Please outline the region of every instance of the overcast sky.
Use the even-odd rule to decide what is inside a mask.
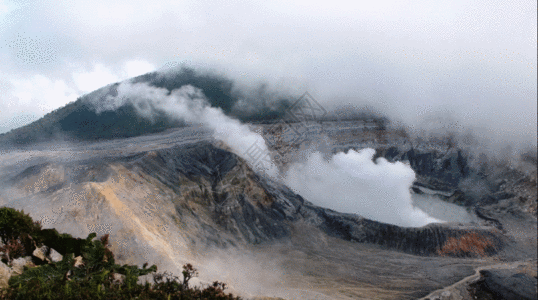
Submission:
[[[299,94],[307,89],[321,104],[329,106],[348,103],[374,106],[411,125],[444,126],[479,128],[490,138],[500,141],[522,140],[536,142],[537,60],[537,5],[535,0],[517,1],[389,1],[385,0],[357,2],[345,1],[111,1],[18,1],[0,0],[0,132],[23,125],[101,86],[158,69],[173,62],[214,68],[246,84],[267,80],[276,87],[283,86]],[[437,125],[439,120],[449,120]]]

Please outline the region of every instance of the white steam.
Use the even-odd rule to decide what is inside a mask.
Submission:
[[[132,104],[142,116],[151,119],[157,111],[163,112],[172,117],[190,123],[203,125],[212,131],[215,138],[229,146],[234,153],[244,158],[256,171],[263,172],[272,177],[276,177],[278,173],[278,168],[266,155],[269,151],[262,136],[251,131],[248,127],[237,120],[226,116],[220,108],[211,107],[200,89],[187,85],[170,92],[166,89],[153,87],[145,83],[132,84],[128,83],[123,83],[118,86],[118,95],[101,106],[98,110],[114,110],[128,102]]]
[[[317,152],[311,154],[305,163],[297,163],[291,166],[285,177],[286,184],[296,192],[317,205],[346,213],[355,213],[370,219],[402,226],[421,226],[434,222],[441,222],[429,216],[420,209],[413,207],[410,188],[415,178],[415,172],[407,165],[400,162],[391,163],[383,158],[378,158],[374,163],[373,158],[376,150],[370,149],[364,149],[358,152],[350,149],[348,153],[339,153],[335,155],[328,161],[324,160],[321,153]]]
[[[434,222],[441,222],[419,209],[414,207],[411,199],[410,188],[415,178],[413,170],[407,165],[400,162],[391,163],[382,158],[372,161],[376,150],[366,149],[359,152],[351,150],[347,153],[339,153],[333,156],[330,161],[325,161],[319,152],[312,153],[306,162],[292,164],[283,179],[287,185],[303,197],[317,205],[346,213],[355,213],[377,221],[404,226],[421,226]],[[262,136],[252,131],[239,121],[226,116],[220,108],[211,107],[200,89],[187,85],[170,92],[166,89],[153,87],[143,83],[134,84],[122,83],[118,88],[118,95],[101,106],[99,110],[114,110],[128,102],[132,104],[142,116],[151,119],[156,112],[162,112],[172,117],[189,123],[200,124],[211,130],[215,139],[222,141],[236,154],[245,159],[255,170],[276,178],[280,175],[277,167],[270,158],[270,152]]]

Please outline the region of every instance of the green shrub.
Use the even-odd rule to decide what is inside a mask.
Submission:
[[[31,254],[37,243],[32,237],[41,230],[41,226],[39,222],[34,222],[28,214],[24,214],[24,211],[19,211],[12,208],[2,207],[0,209],[0,237],[2,244],[0,251],[4,253],[2,256],[2,261],[10,261],[15,258]]]
[[[9,243],[20,240],[21,236],[27,236],[34,244],[45,245],[53,248],[63,255],[62,261],[45,264],[29,268],[25,266],[24,273],[9,278],[9,286],[0,291],[0,299],[55,299],[171,299],[181,300],[202,299],[231,300],[241,299],[230,294],[223,293],[226,287],[224,283],[216,282],[204,288],[194,287],[189,287],[189,280],[197,275],[196,269],[190,263],[183,266],[183,280],[169,273],[156,273],[157,268],[154,264],[148,268],[146,263],[141,267],[129,265],[119,265],[115,263],[114,255],[109,248],[108,234],[96,239],[96,234],[91,232],[86,239],[78,239],[66,234],[59,234],[56,230],[42,229],[38,223],[34,223],[30,217],[22,212],[6,208],[0,208],[0,228],[2,236]],[[152,273],[154,283],[138,284],[139,277]],[[75,257],[77,253],[82,256],[82,265],[75,267]],[[7,220],[15,221],[15,228],[9,228]],[[32,248],[25,248],[26,253]]]
[[[20,211],[6,207],[0,207],[0,238],[3,244],[0,249],[4,254],[1,258],[5,261],[10,261],[15,258],[23,256],[31,255],[34,249],[40,246],[45,245],[56,250],[61,254],[73,253],[77,256],[82,254],[82,248],[87,241],[79,238],[75,238],[68,234],[61,234],[55,229],[42,229],[40,222],[34,222],[31,217],[22,210]]]
[[[70,235],[65,233],[61,234],[55,229],[43,229],[35,234],[35,238],[38,243],[46,245],[49,247],[54,249],[61,254],[64,255],[68,253],[72,253],[78,256],[82,254],[82,250],[84,246],[88,243],[87,239],[74,238]]]

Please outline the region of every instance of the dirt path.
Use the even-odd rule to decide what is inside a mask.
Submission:
[[[501,263],[482,266],[476,268],[474,274],[470,276],[466,277],[459,281],[453,284],[442,289],[437,290],[422,298],[419,300],[468,300],[472,299],[471,296],[467,290],[467,287],[480,279],[480,271],[484,270],[505,269],[513,270],[514,269],[523,267],[536,265],[536,260],[529,260],[527,261],[519,261],[507,263]]]

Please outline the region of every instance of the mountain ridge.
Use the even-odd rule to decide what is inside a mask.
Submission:
[[[169,116],[165,112],[155,111],[151,119],[142,116],[137,112],[137,108],[129,101],[114,110],[101,110],[108,102],[113,101],[117,93],[118,86],[123,83],[137,84],[144,83],[157,88],[166,88],[169,92],[189,84],[201,90],[207,99],[210,105],[221,109],[227,114],[243,121],[261,120],[273,120],[279,118],[289,106],[290,100],[285,98],[275,96],[267,92],[263,84],[250,92],[239,90],[233,80],[219,75],[200,72],[190,68],[184,67],[165,72],[153,72],[142,75],[120,82],[110,84],[80,97],[75,101],[53,111],[33,122],[0,135],[0,144],[18,147],[51,140],[79,141],[105,139],[124,138],[159,132],[172,128],[185,126],[185,123]],[[240,99],[243,99],[256,109],[245,110],[235,106]]]

